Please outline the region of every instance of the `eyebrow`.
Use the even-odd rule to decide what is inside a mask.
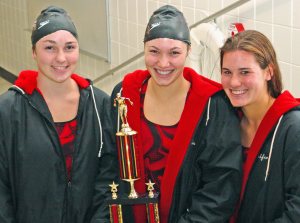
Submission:
[[[174,47],[168,50],[174,50],[178,49],[181,50],[183,48],[178,47]],[[152,47],[159,50],[161,48],[159,48],[155,46],[150,46],[148,47]]]
[[[57,42],[53,40],[46,40],[42,42],[50,42],[48,43],[56,44]],[[68,42],[65,43],[68,44],[76,43],[76,41],[70,41]]]

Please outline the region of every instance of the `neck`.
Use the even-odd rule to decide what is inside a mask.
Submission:
[[[63,95],[67,95],[74,92],[74,91],[78,91],[78,87],[76,82],[71,78],[70,78],[62,83],[57,83],[52,81],[46,80],[43,78],[39,78],[40,74],[37,79],[37,86],[43,94],[44,97],[58,97],[60,98],[65,96]]]
[[[253,126],[257,129],[265,115],[274,102],[275,100],[274,98],[269,95],[267,97],[263,97],[259,102],[257,102],[254,104],[249,105],[242,108],[244,115],[242,122],[246,122],[249,125]]]
[[[147,90],[147,94],[154,96],[157,99],[161,101],[168,101],[173,98],[174,99],[175,99],[181,95],[186,95],[190,87],[190,82],[186,80],[183,76],[181,76],[173,83],[167,86],[163,86],[157,85],[153,79],[151,78],[149,79],[148,84]]]

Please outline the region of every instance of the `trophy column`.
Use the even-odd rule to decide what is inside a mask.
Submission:
[[[130,183],[130,194],[126,197],[118,197],[116,193],[117,191],[116,187],[114,183],[109,186],[111,186],[112,198],[107,201],[109,205],[110,209],[110,218],[112,223],[119,223],[123,222],[122,211],[122,205],[132,205],[141,204],[145,205],[147,213],[148,223],[159,223],[158,198],[158,194],[153,192],[154,190],[153,184],[150,180],[146,185],[148,186],[148,194],[142,195],[138,195],[135,189],[134,184],[135,181],[139,180],[139,169],[137,161],[135,144],[137,135],[138,134],[136,131],[132,130],[128,123],[127,118],[127,103],[133,104],[129,98],[121,97],[119,92],[114,100],[114,106],[118,105],[118,113],[121,120],[121,128],[118,127],[119,131],[116,133],[118,154],[119,161],[120,175],[121,179]]]

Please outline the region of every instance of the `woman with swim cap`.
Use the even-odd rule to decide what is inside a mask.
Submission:
[[[92,211],[98,209],[99,217],[96,222],[108,222],[109,216],[108,207],[102,202],[110,193],[108,185],[115,177],[117,162],[110,120],[110,97],[100,90],[93,87],[90,81],[74,73],[79,57],[79,48],[77,31],[71,19],[65,10],[58,7],[50,6],[41,12],[34,25],[31,38],[32,42],[32,53],[37,65],[37,71],[22,71],[15,83],[5,94],[0,97],[0,222],[39,223],[84,223],[91,222]]]
[[[150,180],[155,183],[155,190],[160,193],[159,208],[161,223],[188,222],[226,222],[232,214],[239,195],[241,182],[242,150],[240,144],[239,124],[236,115],[220,85],[198,74],[192,69],[184,66],[191,47],[189,29],[182,13],[173,6],[165,5],[154,12],[150,19],[145,32],[144,41],[144,54],[146,70],[137,70],[125,76],[122,82],[115,87],[112,94],[112,102],[118,93],[132,101],[134,106],[128,106],[128,122],[131,127],[138,132],[137,144],[138,162],[141,178],[135,182],[137,193],[142,194],[146,192],[145,183]],[[131,222],[146,222],[145,211],[142,206],[134,206]],[[118,109],[114,110],[114,122],[118,123]]]

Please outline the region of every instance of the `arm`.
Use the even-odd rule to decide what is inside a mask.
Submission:
[[[285,197],[284,205],[284,209],[282,215],[278,218],[270,222],[275,223],[279,223],[298,222],[300,218],[300,118],[296,119],[298,120],[293,120],[292,126],[288,129],[285,137],[284,154],[284,179],[281,180],[284,184],[284,199]]]
[[[221,223],[227,221],[233,212],[234,208],[239,197],[242,175],[242,150],[240,144],[239,122],[233,111],[223,99],[219,98],[216,100],[212,100],[210,111],[210,119],[206,128],[199,134],[204,134],[204,141],[197,144],[202,144],[202,148],[196,148],[202,151],[197,159],[198,172],[196,174],[200,179],[192,194],[191,203],[186,213],[179,219],[178,223],[194,222]],[[201,126],[204,127],[205,120],[202,120]]]
[[[1,134],[0,139],[0,222],[3,223],[16,223],[14,208],[13,206],[12,189],[10,184],[9,167],[6,151],[4,140],[6,138],[0,130]],[[1,126],[1,130],[4,130],[3,126],[2,128]]]
[[[110,104],[109,98],[106,98],[100,108],[103,110],[101,117],[103,136],[103,145],[102,154],[100,158],[99,165],[99,172],[95,181],[95,193],[93,205],[93,215],[91,223],[104,223],[109,222],[109,208],[105,201],[107,198],[111,197],[111,194],[109,185],[114,181],[117,183],[118,175],[118,170],[117,153],[113,131],[112,129],[113,125],[111,121],[111,117]]]

